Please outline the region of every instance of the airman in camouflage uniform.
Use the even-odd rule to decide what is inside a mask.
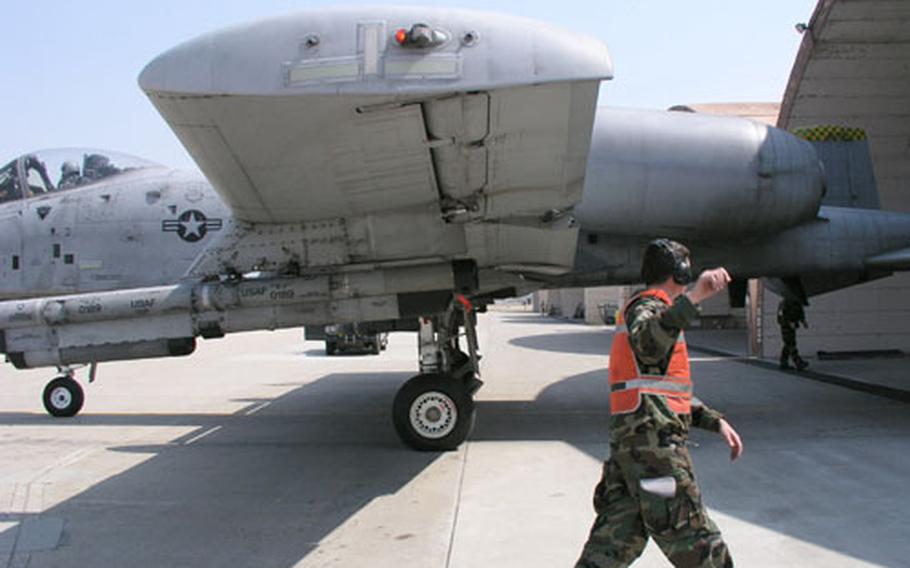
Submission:
[[[649,537],[653,538],[670,561],[677,567],[726,567],[734,564],[717,527],[708,516],[700,495],[686,441],[691,426],[722,433],[731,449],[731,459],[737,459],[742,451],[742,443],[738,435],[720,414],[693,398],[691,414],[676,414],[662,395],[642,393],[640,405],[634,412],[612,415],[610,421],[610,457],[604,464],[602,477],[594,492],[595,521],[576,568],[607,568],[628,566],[642,553]],[[704,272],[691,292],[682,294],[687,287],[674,281],[672,270],[650,266],[647,251],[642,273],[651,288],[664,289],[674,300],[671,307],[656,297],[640,297],[627,307],[625,317],[630,345],[643,375],[662,375],[666,370],[680,334],[698,314],[696,304],[726,287],[730,277],[723,268]],[[677,248],[688,257],[688,250],[677,243],[665,240]]]
[[[787,296],[780,303],[778,308],[777,319],[780,326],[783,344],[780,360],[780,369],[790,369],[789,362],[791,358],[798,371],[805,370],[810,365],[801,358],[798,351],[796,339],[796,332],[800,324],[808,328],[802,302]]]

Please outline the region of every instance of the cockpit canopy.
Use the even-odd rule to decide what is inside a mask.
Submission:
[[[0,203],[29,198],[89,185],[132,171],[160,166],[152,162],[121,153],[92,149],[69,148],[46,150],[26,154],[8,163],[0,169]]]

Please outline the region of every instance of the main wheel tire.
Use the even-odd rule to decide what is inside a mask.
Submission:
[[[370,352],[375,355],[379,355],[381,351],[381,347],[378,338],[371,346]]]
[[[473,400],[468,394],[462,381],[444,375],[424,374],[411,379],[397,392],[393,405],[393,419],[397,433],[405,444],[416,450],[425,451],[448,451],[457,449],[468,436],[473,428],[475,419],[475,408]]]
[[[335,354],[337,349],[336,343],[332,342],[326,342],[325,347],[325,353],[330,356]]]
[[[58,377],[50,382],[46,387],[43,394],[43,403],[48,413],[56,417],[72,417],[79,413],[84,403],[84,392],[81,386],[73,379],[69,377]]]

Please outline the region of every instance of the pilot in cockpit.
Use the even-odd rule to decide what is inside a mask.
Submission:
[[[110,163],[110,159],[106,156],[99,154],[88,154],[84,156],[83,165],[83,183],[100,180],[120,172],[120,169]]]
[[[82,184],[82,179],[78,165],[71,161],[66,161],[61,166],[61,176],[57,188],[61,190],[72,188]]]
[[[0,203],[3,203],[21,198],[21,192],[16,171],[17,162],[15,160],[8,164],[0,170]]]

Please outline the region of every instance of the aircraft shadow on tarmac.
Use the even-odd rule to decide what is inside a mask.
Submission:
[[[40,515],[67,520],[62,545],[74,564],[105,566],[143,565],[244,566],[292,566],[313,551],[322,539],[377,497],[395,493],[438,458],[438,454],[412,452],[402,446],[389,423],[388,410],[396,389],[410,376],[406,373],[332,374],[287,393],[253,416],[245,414],[263,401],[254,401],[245,409],[230,415],[83,415],[76,420],[85,425],[202,425],[197,429],[163,446],[119,446],[116,451],[154,454],[150,459],[79,494]],[[0,415],[0,424],[47,422],[28,414]],[[5,520],[26,520],[19,515]],[[190,442],[210,430],[205,438]]]
[[[558,316],[549,316],[537,313],[521,312],[517,312],[513,314],[506,314],[500,315],[497,319],[498,322],[513,324],[519,324],[526,325],[530,324],[546,326],[546,325],[561,326],[575,324],[582,328],[586,327],[583,321],[576,319],[568,319]]]
[[[562,332],[533,335],[511,339],[510,344],[523,348],[571,354],[581,354],[602,355],[606,356],[609,352],[612,341],[612,333],[605,331],[594,333],[590,331],[581,331],[577,332]],[[592,339],[599,336],[599,341]]]
[[[154,454],[150,459],[100,483],[41,514],[41,518],[66,520],[60,551],[71,564],[94,565],[292,566],[314,551],[321,540],[378,497],[396,493],[441,456],[410,451],[399,443],[387,414],[396,390],[408,377],[407,373],[341,373],[328,375],[271,401],[269,406],[250,416],[245,409],[230,415],[86,415],[76,419],[84,425],[192,425],[200,428],[163,446],[122,446],[116,451]],[[695,362],[699,396],[729,415],[746,439],[746,456],[732,468],[721,440],[714,435],[696,432],[693,454],[709,507],[753,524],[864,560],[886,565],[898,565],[906,559],[897,552],[910,499],[904,490],[904,479],[910,466],[905,435],[910,429],[910,417],[904,404],[815,383],[794,380],[791,376],[723,361]],[[478,402],[478,424],[471,441],[516,440],[563,440],[599,460],[606,454],[605,372],[591,371],[555,382],[532,401]],[[48,419],[36,415],[1,414],[0,424],[47,423]],[[603,333],[585,333],[571,341],[587,341],[589,350],[602,350]],[[29,520],[20,515],[7,515],[6,521]],[[578,478],[591,480],[591,471]]]

